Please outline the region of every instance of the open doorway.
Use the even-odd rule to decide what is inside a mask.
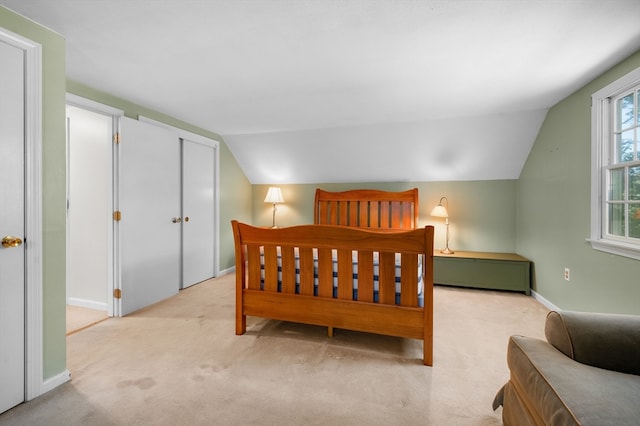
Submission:
[[[115,118],[110,111],[102,111],[86,106],[84,102],[72,97],[67,106],[67,155],[68,159],[67,232],[67,335],[88,327],[113,315],[112,297],[113,291],[113,235],[112,222],[113,202],[112,143],[115,125]]]

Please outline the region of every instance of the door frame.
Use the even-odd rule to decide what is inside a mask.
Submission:
[[[45,381],[43,377],[43,304],[42,257],[43,247],[42,216],[42,78],[42,45],[0,27],[0,40],[23,51],[25,62],[25,93],[24,138],[25,156],[24,160],[25,180],[25,319],[25,400],[30,400],[68,380],[68,372]]]
[[[120,133],[120,120],[124,115],[124,111],[71,93],[66,93],[66,105],[71,105],[88,111],[112,117],[112,135],[114,136]],[[104,225],[107,226],[107,283],[106,293],[107,299],[107,313],[109,317],[119,316],[114,296],[114,271],[115,267],[114,260],[114,222],[111,220]],[[109,174],[108,179],[111,185],[108,195],[107,205],[108,211],[108,217],[113,218],[115,193],[114,152],[113,139],[109,153],[109,158],[105,160],[109,165]],[[69,140],[67,140],[67,229],[66,257],[67,267],[71,260],[69,254],[70,250],[69,243],[69,201],[70,175],[69,171],[70,163]],[[69,284],[67,275],[67,281],[66,286],[68,289]]]

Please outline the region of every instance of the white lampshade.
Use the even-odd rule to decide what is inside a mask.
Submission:
[[[275,204],[279,203],[283,203],[284,201],[281,190],[279,187],[269,187],[267,194],[264,200],[265,203],[271,203]]]
[[[448,212],[446,208],[440,202],[433,208],[430,215],[436,217],[441,217],[448,218]]]

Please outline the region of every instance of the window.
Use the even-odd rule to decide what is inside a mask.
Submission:
[[[615,254],[640,259],[640,67],[592,95],[592,160],[591,243],[593,248]]]

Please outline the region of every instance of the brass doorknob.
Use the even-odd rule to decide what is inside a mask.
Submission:
[[[6,248],[16,247],[20,246],[23,242],[21,238],[7,235],[3,238],[2,239],[2,246]]]
[[[181,223],[182,221],[183,220],[179,217],[173,217],[172,219],[172,223]]]

